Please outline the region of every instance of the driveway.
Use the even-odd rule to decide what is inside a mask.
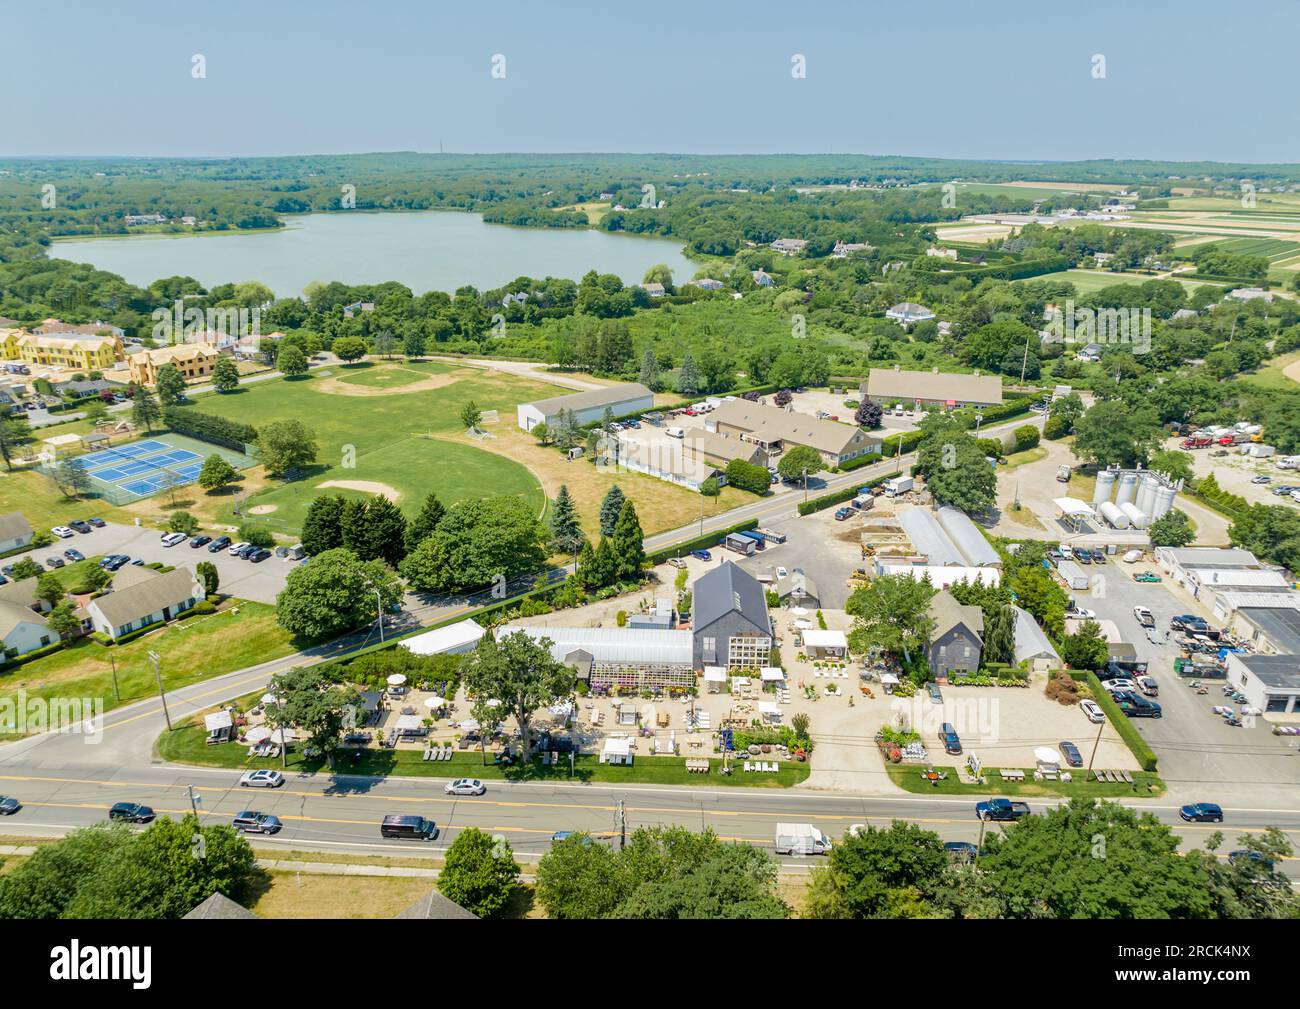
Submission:
[[[230,556],[228,552],[209,553],[205,547],[194,549],[185,543],[169,548],[162,546],[160,530],[108,522],[105,527],[67,539],[57,539],[54,544],[4,559],[6,567],[27,555],[44,565],[48,558],[62,555],[64,550],[74,547],[87,557],[112,553],[122,553],[149,563],[156,562],[193,568],[203,559],[216,564],[222,593],[258,602],[273,604],[295,562],[287,562],[274,556],[258,564]]]

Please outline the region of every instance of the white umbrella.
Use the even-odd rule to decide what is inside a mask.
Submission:
[[[400,686],[406,683],[407,678],[404,674],[397,673],[390,675],[387,679],[388,686]]]
[[[1055,751],[1049,747],[1039,747],[1034,750],[1034,754],[1037,761],[1044,763],[1058,763],[1059,759]]]
[[[276,695],[269,692],[261,696],[261,704],[278,704],[279,700]]]
[[[486,706],[490,708],[494,708],[498,707],[502,705],[502,701],[498,699],[490,699],[486,702]]]
[[[788,611],[795,616],[806,616],[809,611],[801,606],[795,606]]]
[[[273,734],[272,729],[265,727],[255,727],[247,730],[245,734],[247,740],[251,742],[261,742],[271,738]]]
[[[425,699],[425,706],[431,709],[443,707],[447,703],[445,698],[438,696],[435,696]]]
[[[468,719],[459,723],[459,728],[464,731],[470,732],[478,730],[480,726],[477,720],[473,719]]]

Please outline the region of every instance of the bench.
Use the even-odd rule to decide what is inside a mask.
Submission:
[[[1001,769],[999,772],[1002,779],[1010,781],[1024,781],[1026,773],[1022,770],[1006,769]]]

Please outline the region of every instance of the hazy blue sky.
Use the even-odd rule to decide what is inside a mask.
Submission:
[[[68,2],[0,0],[0,56],[6,91],[0,122],[0,155],[231,155],[421,150],[461,151],[857,152],[1000,159],[1136,157],[1300,162],[1295,73],[1300,4],[1287,0],[1242,5],[1200,0],[1094,0],[1090,3],[921,0],[903,2],[668,0],[652,3],[591,2],[274,0]],[[791,77],[791,56],[807,57],[807,79]],[[194,53],[206,56],[206,79],[190,76]],[[506,79],[490,76],[493,54],[505,55]],[[1106,80],[1091,76],[1095,53],[1106,56]]]

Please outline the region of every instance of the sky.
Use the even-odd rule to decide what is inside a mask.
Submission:
[[[388,0],[198,0],[0,1],[0,57],[6,93],[0,120],[0,156],[233,156],[390,151],[519,152],[860,153],[1005,160],[1128,158],[1300,163],[1294,67],[1300,2],[1273,0],[1243,6],[1202,0],[993,1],[879,0],[587,2],[583,0]],[[804,58],[805,76],[794,76],[796,56]]]

